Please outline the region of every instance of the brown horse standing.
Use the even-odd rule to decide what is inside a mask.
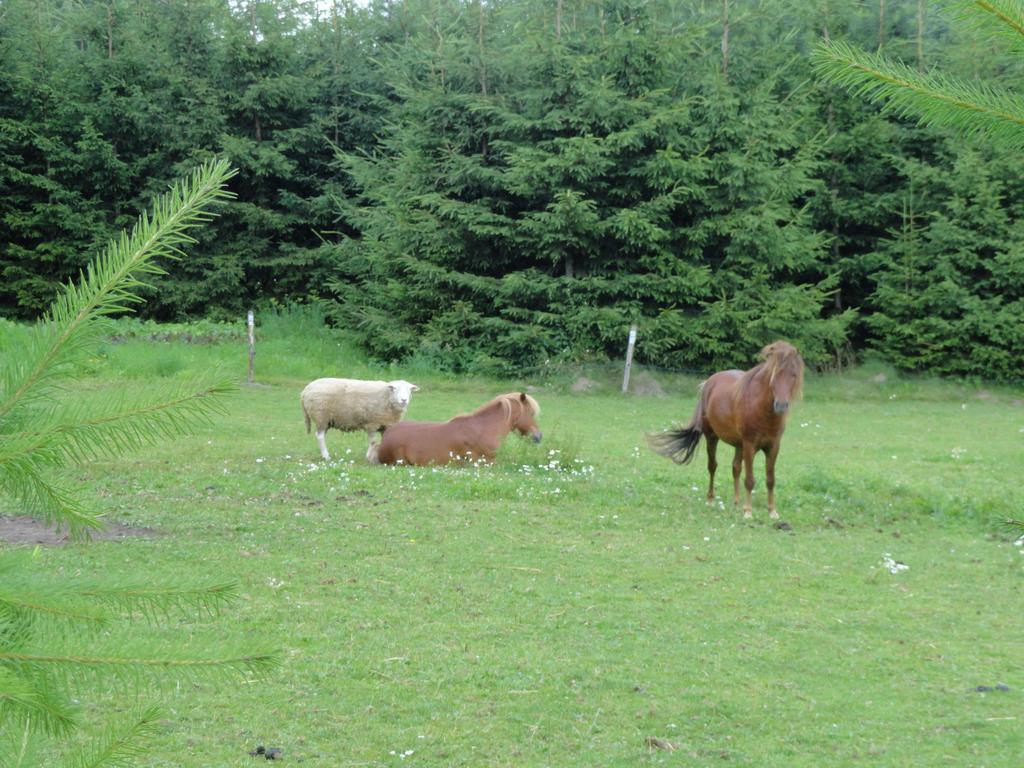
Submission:
[[[386,429],[379,444],[371,446],[366,459],[371,463],[389,464],[400,463],[422,466],[432,464],[440,465],[455,461],[493,460],[504,437],[514,429],[524,436],[530,435],[535,442],[540,442],[542,434],[535,420],[540,411],[537,401],[525,393],[508,393],[497,397],[468,414],[455,417],[447,422],[429,422],[401,421]]]
[[[700,385],[700,398],[693,417],[686,427],[648,436],[648,444],[656,452],[684,465],[691,460],[703,434],[707,444],[709,480],[708,501],[714,500],[714,476],[717,465],[716,450],[719,439],[736,448],[733,461],[734,501],[738,506],[741,465],[745,468],[746,498],[743,517],[752,518],[753,460],[756,450],[764,451],[766,458],[766,483],[770,518],[777,518],[774,494],[776,461],[791,402],[801,396],[803,382],[804,363],[796,348],[784,341],[776,341],[760,351],[764,362],[747,371],[728,370],[715,373]]]

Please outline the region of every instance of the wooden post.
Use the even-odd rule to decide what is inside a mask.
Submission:
[[[247,317],[249,348],[248,383],[252,384],[254,381],[254,368],[255,346],[254,319],[254,312],[249,309]]]
[[[630,327],[629,332],[627,350],[622,388],[622,392],[626,393],[628,390],[629,381],[634,350],[637,333],[637,324],[633,323]]]

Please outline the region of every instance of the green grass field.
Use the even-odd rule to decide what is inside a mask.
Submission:
[[[708,507],[703,446],[693,465],[682,468],[646,450],[642,434],[690,419],[697,379],[657,375],[665,396],[621,396],[610,371],[593,393],[574,394],[565,376],[536,385],[545,440],[539,447],[511,436],[496,466],[447,469],[366,466],[364,434],[327,434],[335,462],[320,462],[314,437],[305,433],[297,393],[320,374],[409,379],[420,385],[407,418],[442,420],[531,381],[456,380],[421,370],[375,370],[327,337],[298,342],[282,332],[257,353],[258,386],[245,386],[227,402],[228,412],[195,436],[75,470],[68,477],[90,503],[113,521],[156,529],[152,537],[41,549],[41,564],[69,576],[145,573],[154,579],[237,579],[241,599],[219,618],[171,625],[185,643],[234,631],[282,649],[282,666],[267,679],[237,683],[184,683],[159,691],[82,692],[85,707],[124,709],[141,697],[164,702],[167,722],[143,766],[251,766],[257,744],[282,748],[286,765],[325,766],[840,766],[1020,766],[1024,760],[1024,616],[1021,611],[1024,556],[1001,520],[1023,516],[1020,476],[1024,421],[1021,392],[908,381],[863,370],[845,377],[811,377],[782,443],[777,494],[784,530],[767,519],[760,456],[753,522],[732,507],[727,453],[718,477],[728,502]],[[105,347],[86,386],[117,388],[122,379],[174,378],[222,362],[244,375],[244,346],[132,342]],[[887,556],[910,567],[893,574],[882,562]]]

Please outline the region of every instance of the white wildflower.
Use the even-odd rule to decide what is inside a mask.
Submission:
[[[892,574],[896,574],[909,569],[909,566],[899,561],[893,559],[890,553],[884,553],[883,556],[882,565]]]

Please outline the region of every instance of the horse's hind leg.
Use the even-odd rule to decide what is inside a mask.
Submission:
[[[708,503],[713,502],[715,497],[714,490],[714,478],[717,467],[716,451],[719,438],[713,434],[709,433],[705,435],[706,439],[707,455],[707,463],[709,475],[709,484],[707,496]]]
[[[769,517],[778,519],[779,515],[776,509],[774,492],[775,484],[775,465],[779,450],[780,441],[776,441],[769,448],[765,450],[766,458],[766,483]]]

